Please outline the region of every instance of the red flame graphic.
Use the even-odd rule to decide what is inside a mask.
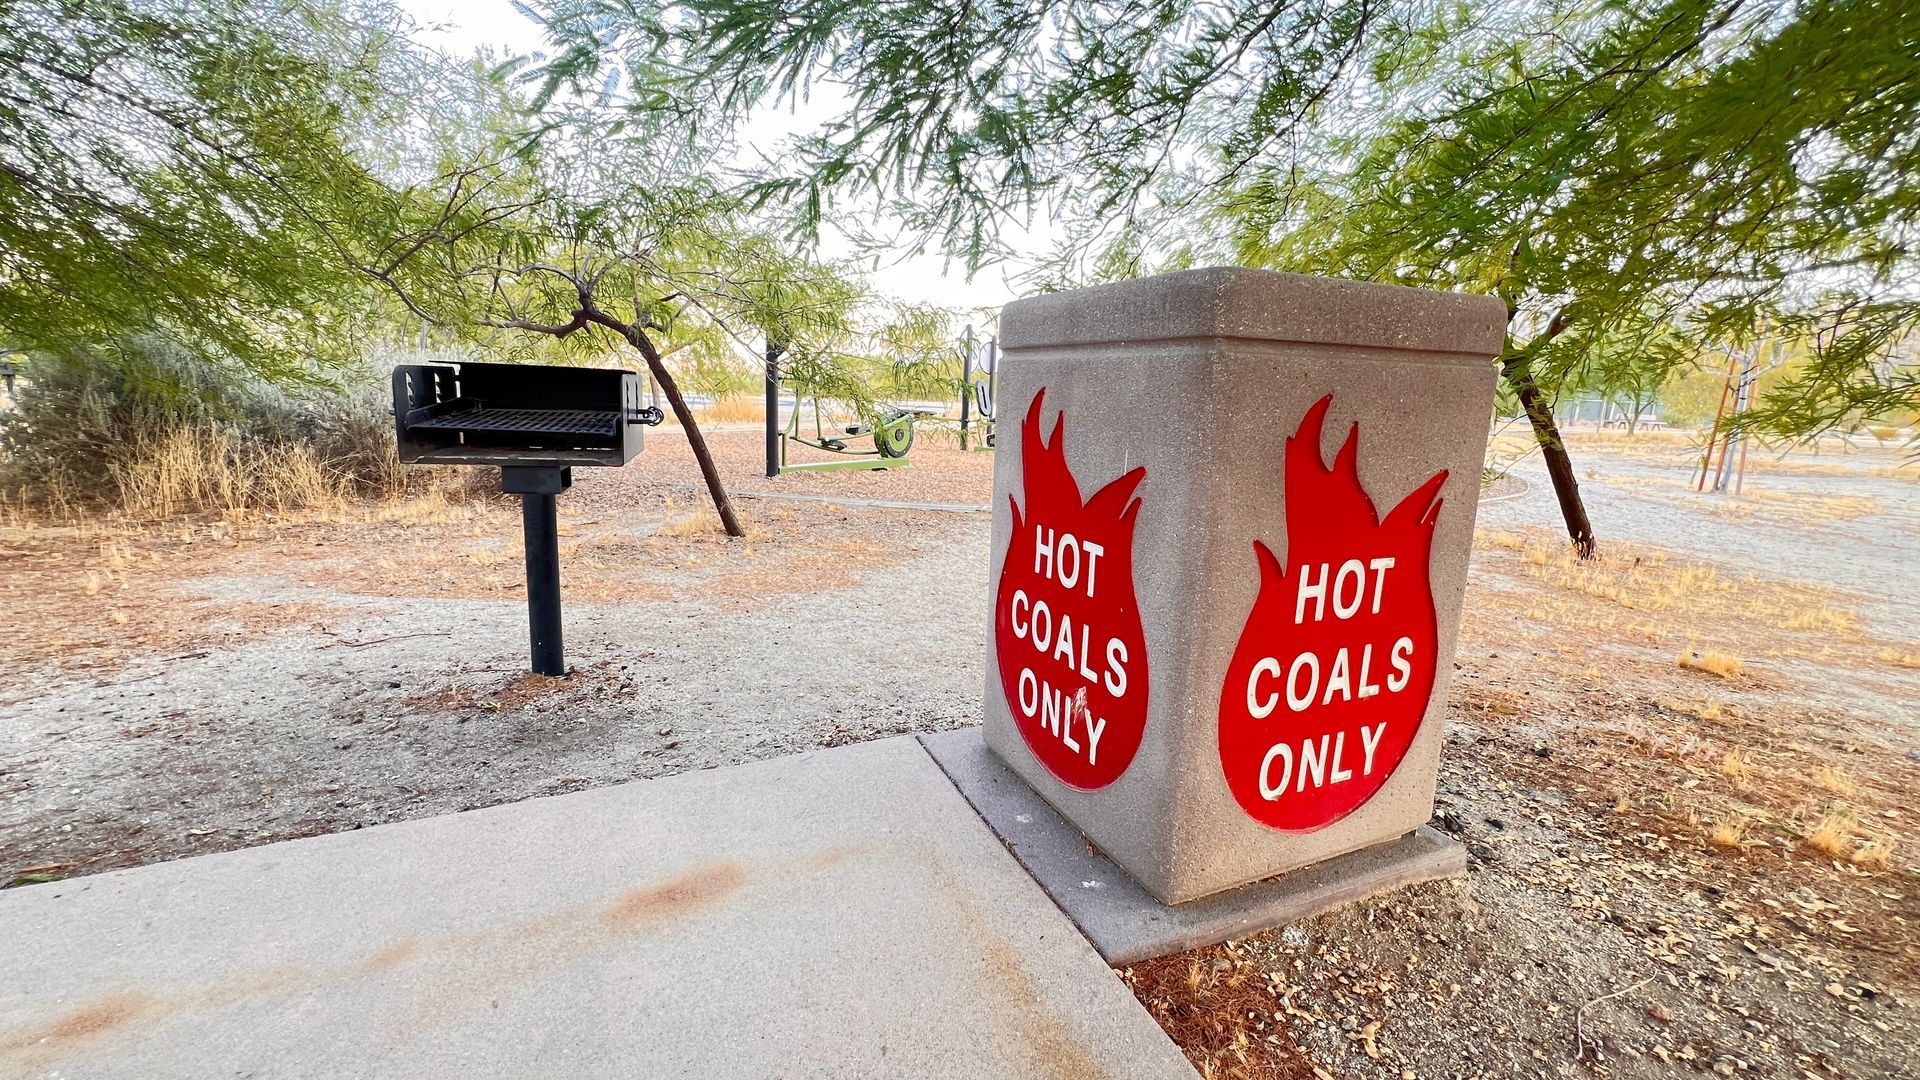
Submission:
[[[1147,658],[1133,580],[1132,539],[1141,503],[1132,496],[1146,475],[1139,467],[1108,484],[1085,502],[1064,457],[1063,411],[1048,442],[1040,432],[1044,389],[1033,400],[1021,429],[1025,510],[1010,496],[1012,533],[997,589],[995,623],[997,658],[1008,705],[1018,729],[1040,762],[1060,781],[1084,791],[1103,787],[1119,777],[1131,763],[1144,733],[1148,679]]]
[[[1446,471],[1434,475],[1380,519],[1357,474],[1358,424],[1350,432],[1329,469],[1319,451],[1330,395],[1311,407],[1285,446],[1285,508],[1287,547],[1285,570],[1265,543],[1254,543],[1260,588],[1226,675],[1219,708],[1219,750],[1228,787],[1246,812],[1272,829],[1314,831],[1346,817],[1374,795],[1399,765],[1423,720],[1434,682],[1438,630],[1429,577],[1430,553]]]

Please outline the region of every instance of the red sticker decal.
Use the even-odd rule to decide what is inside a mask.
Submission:
[[[1008,706],[1018,729],[1039,761],[1061,782],[1091,791],[1115,781],[1130,765],[1144,734],[1148,681],[1147,660],[1132,574],[1132,535],[1141,504],[1133,495],[1146,473],[1139,467],[1111,482],[1085,502],[1065,460],[1062,412],[1047,443],[1040,432],[1044,389],[1034,398],[1021,429],[1025,510],[1011,497],[1012,533],[994,601],[996,654]]]
[[[1285,446],[1284,489],[1287,546],[1285,570],[1266,544],[1254,541],[1260,580],[1258,595],[1228,668],[1219,706],[1219,751],[1228,786],[1243,810],[1272,829],[1309,832],[1340,820],[1372,798],[1399,765],[1424,718],[1435,677],[1437,624],[1429,577],[1430,554],[1445,470],[1424,482],[1381,520],[1357,475],[1358,424],[1350,432],[1329,469],[1321,459],[1321,434],[1331,395],[1311,407]]]

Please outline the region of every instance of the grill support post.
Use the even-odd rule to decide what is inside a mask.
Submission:
[[[532,672],[558,677],[566,674],[561,613],[556,497],[571,485],[570,467],[502,466],[502,491],[522,497],[525,563]]]

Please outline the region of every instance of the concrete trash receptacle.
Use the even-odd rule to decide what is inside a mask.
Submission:
[[[1432,812],[1445,694],[1460,614],[1506,311],[1494,298],[1219,267],[1019,300],[1003,311],[1000,397],[1005,425],[997,442],[991,575],[993,643],[989,650],[984,735],[989,748],[1095,844],[1164,903],[1179,903],[1396,838],[1423,824]]]

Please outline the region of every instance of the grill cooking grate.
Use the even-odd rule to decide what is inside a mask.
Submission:
[[[408,425],[412,428],[470,432],[506,432],[548,435],[569,435],[614,437],[618,431],[620,413],[594,410],[491,409],[475,408],[425,418]]]

